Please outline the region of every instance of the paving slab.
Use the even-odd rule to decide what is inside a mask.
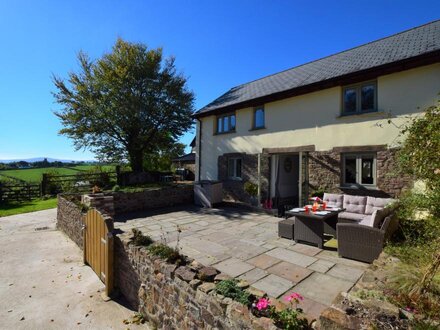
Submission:
[[[290,281],[276,275],[271,274],[252,284],[253,287],[267,293],[269,296],[277,298],[284,294],[286,292],[293,287],[294,283]]]
[[[312,257],[293,251],[283,248],[276,248],[265,253],[268,255],[282,260],[285,261],[296,264],[303,267],[307,267],[313,263],[318,259],[313,257]]]
[[[330,306],[332,302],[335,298],[340,292],[347,292],[355,284],[352,282],[344,280],[328,275],[315,272],[307,278],[298,284],[293,288],[294,291],[299,293],[322,304]]]
[[[239,279],[243,279],[245,280],[251,285],[257,281],[261,279],[269,274],[268,272],[259,268],[255,268],[251,270],[238,277]]]
[[[289,247],[288,248],[288,249],[303,254],[310,256],[314,256],[322,251],[322,250],[316,247],[304,244],[298,243],[294,245]]]
[[[251,265],[236,258],[229,258],[217,264],[213,265],[213,266],[222,272],[232,277],[237,277],[249,271],[255,267]]]
[[[265,270],[269,273],[274,274],[281,277],[286,279],[296,284],[300,282],[309,276],[313,271],[294,264],[283,261]]]
[[[335,265],[335,263],[327,260],[318,259],[318,260],[306,268],[322,273],[325,273]]]
[[[363,272],[363,270],[356,268],[355,268],[340,264],[336,264],[335,266],[330,269],[327,273],[329,275],[346,280],[353,282],[355,282],[362,276]]]
[[[262,269],[266,269],[282,261],[282,260],[271,256],[266,254],[262,254],[260,255],[255,257],[248,260],[247,259],[247,263],[254,265],[254,266]]]

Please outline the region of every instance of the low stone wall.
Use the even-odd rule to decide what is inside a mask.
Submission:
[[[120,235],[115,241],[115,283],[119,290],[126,298],[133,307],[138,309],[153,327],[164,329],[276,329],[271,320],[266,318],[258,318],[252,315],[247,307],[222,296],[214,293],[214,283],[207,281],[203,281],[197,278],[206,268],[208,273],[213,271],[212,267],[194,266],[185,266],[177,267],[149,254],[146,248],[132,245],[129,240],[128,235]]]
[[[84,214],[79,206],[73,202],[67,199],[62,195],[58,195],[57,222],[57,229],[62,231],[71,239],[83,250],[83,235],[82,228],[84,224]],[[80,201],[80,197],[78,195],[78,202]]]
[[[116,192],[112,193],[114,200],[114,213],[119,214],[136,211],[165,207],[182,204],[194,204],[194,186],[189,184],[187,185],[179,185],[167,186],[154,189],[151,189],[139,192]]]

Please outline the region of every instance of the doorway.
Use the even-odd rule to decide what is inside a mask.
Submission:
[[[299,185],[299,176],[300,172],[299,159],[299,154],[276,154],[271,156],[271,182],[270,193],[271,197],[274,202],[274,206],[277,207],[284,205],[290,205],[294,207],[299,206],[299,196],[300,192]]]

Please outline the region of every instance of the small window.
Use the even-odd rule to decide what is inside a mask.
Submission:
[[[216,133],[224,133],[231,132],[235,131],[236,125],[236,119],[235,114],[229,114],[227,115],[218,116],[217,118],[217,122]]]
[[[257,129],[264,128],[265,126],[265,114],[264,107],[258,107],[254,109],[253,128],[253,129]]]
[[[343,185],[355,185],[376,186],[376,158],[375,154],[343,154]]]
[[[229,158],[228,161],[228,177],[231,179],[241,179],[242,167],[242,160],[239,158]]]
[[[372,112],[377,111],[377,94],[376,90],[377,90],[375,82],[368,82],[360,84],[343,88],[343,114],[351,114],[367,112]]]

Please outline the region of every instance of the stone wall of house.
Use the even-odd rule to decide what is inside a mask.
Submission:
[[[378,188],[382,191],[386,192],[391,196],[396,197],[400,195],[405,188],[411,187],[413,183],[413,179],[409,175],[405,175],[401,173],[398,173],[397,153],[398,149],[394,148],[383,151],[377,151],[377,176]]]
[[[309,189],[310,193],[320,190],[324,190],[325,192],[340,193],[340,189],[338,188],[341,184],[341,158],[340,153],[329,151],[325,151],[323,152],[309,152],[309,170],[308,168],[309,176]]]
[[[218,272],[211,267],[205,267],[194,262],[187,266],[178,266],[167,263],[163,260],[150,255],[146,248],[132,245],[127,235],[119,235],[115,243],[115,283],[120,292],[124,295],[131,305],[142,313],[151,326],[163,329],[276,329],[271,320],[266,318],[258,318],[252,315],[247,307],[222,296],[214,293],[215,284],[213,282],[214,278]]]
[[[81,210],[81,207],[76,204],[62,195],[58,195],[57,220],[57,229],[61,230],[71,239],[83,250],[83,233],[82,228],[84,224],[84,214]],[[77,196],[78,203],[81,197]],[[70,198],[75,198],[75,196],[70,196]]]
[[[398,167],[396,155],[397,149],[388,149],[377,151],[377,162],[376,166],[377,172],[377,190],[355,189],[341,188],[342,166],[340,153],[332,151],[318,152],[309,152],[309,187],[310,193],[320,190],[325,192],[340,193],[355,195],[366,195],[378,197],[398,197],[404,189],[410,187],[412,183],[412,179],[408,175],[403,175],[397,171]]]
[[[244,183],[248,181],[257,184],[258,182],[258,154],[232,153],[230,154],[225,154],[218,157],[218,179],[223,182],[224,199],[230,201],[238,201],[250,203],[250,197],[244,190]],[[264,153],[261,157],[260,169],[261,173],[261,197],[263,200],[268,198],[270,173],[269,164],[269,156]],[[242,161],[242,180],[233,180],[228,178],[228,158],[240,158]]]
[[[194,204],[194,188],[192,184],[186,184],[184,185],[168,186],[159,188],[151,189],[139,192],[113,192],[112,194],[114,201],[114,210],[116,214],[126,213],[129,212],[143,210],[166,207],[182,204]]]

